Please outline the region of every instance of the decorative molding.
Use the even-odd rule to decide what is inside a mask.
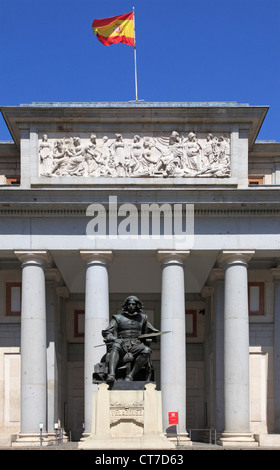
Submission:
[[[17,288],[20,289],[20,297],[21,299],[22,282],[6,282],[6,315],[9,316],[16,316],[21,315],[21,301],[20,303],[19,310],[17,311],[13,311],[12,308],[12,290],[13,288]]]
[[[187,309],[186,311],[185,309],[186,321],[186,337],[196,337],[198,336],[197,331],[197,310],[195,309]],[[191,321],[189,325],[189,320],[191,317]],[[191,330],[189,331],[188,332],[188,327]],[[189,319],[187,319],[187,316],[189,316]]]
[[[264,315],[265,313],[265,283],[263,282],[248,282],[248,297],[249,311],[249,315]],[[258,292],[258,304],[259,308],[257,311],[251,310],[251,286],[253,289],[253,287],[257,288]]]
[[[39,175],[50,177],[107,177],[111,178],[138,177],[212,177],[220,178],[230,177],[230,134],[217,136],[210,133],[200,133],[198,137],[195,132],[190,132],[186,135],[179,135],[178,131],[173,131],[169,136],[157,136],[137,135],[126,137],[117,132],[114,137],[103,136],[99,139],[93,132],[87,140],[76,136],[50,137],[46,134],[42,135],[38,145],[39,167]]]
[[[47,209],[41,208],[32,208],[0,209],[0,217],[35,217],[39,216],[50,217],[59,217],[63,216],[72,217],[82,217],[86,216],[87,208],[90,204],[89,204],[84,208],[75,209],[61,208],[53,208]],[[280,209],[273,209],[269,204],[269,208],[257,209],[250,209],[252,208],[244,209],[230,209],[226,208],[214,209],[211,208],[207,209],[194,209],[194,213],[195,217],[211,216],[215,217],[234,216],[242,217],[255,216],[280,216]],[[217,204],[221,206],[221,203]]]

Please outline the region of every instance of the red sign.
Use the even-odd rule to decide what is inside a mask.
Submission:
[[[169,419],[169,425],[177,425],[178,423],[178,412],[170,412],[168,413]]]

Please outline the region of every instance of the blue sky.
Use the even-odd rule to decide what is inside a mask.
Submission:
[[[252,105],[266,105],[271,106],[257,139],[280,141],[280,0],[72,0],[0,0],[0,106],[14,106],[35,102],[80,102],[129,101],[135,99],[133,47],[122,44],[106,47],[97,40],[92,31],[92,20],[127,13],[135,6],[138,86],[138,98],[147,101],[211,102],[216,101],[235,101]],[[0,140],[12,140],[1,116],[0,119]]]

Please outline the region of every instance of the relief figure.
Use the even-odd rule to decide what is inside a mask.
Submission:
[[[201,146],[198,141],[196,134],[194,132],[190,132],[186,141],[186,156],[188,168],[192,171],[195,172],[199,171],[201,166],[201,150],[202,150]]]
[[[69,149],[69,160],[67,166],[68,174],[70,175],[74,175],[78,176],[84,174],[85,167],[84,148],[81,144],[81,139],[78,137],[74,137],[73,140],[73,148]]]
[[[41,174],[44,175],[49,175],[50,172],[51,174],[52,168],[52,145],[48,142],[48,137],[45,133],[42,138],[42,142],[39,146],[39,152],[40,162],[42,169]]]

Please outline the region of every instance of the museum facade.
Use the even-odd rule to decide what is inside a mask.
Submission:
[[[12,138],[10,142],[0,142],[0,266],[0,445],[31,445],[43,437],[44,443],[53,441],[57,427],[66,439],[78,441],[90,434],[92,411],[92,374],[104,351],[102,332],[114,314],[121,312],[124,299],[129,295],[136,295],[143,303],[150,322],[160,331],[168,331],[153,346],[152,360],[157,387],[162,393],[163,431],[169,434],[168,412],[179,412],[181,438],[214,430],[220,445],[264,445],[277,443],[280,430],[280,211],[280,143],[256,140],[269,107],[234,103],[147,103],[142,101],[123,103],[40,103],[0,108]]]

